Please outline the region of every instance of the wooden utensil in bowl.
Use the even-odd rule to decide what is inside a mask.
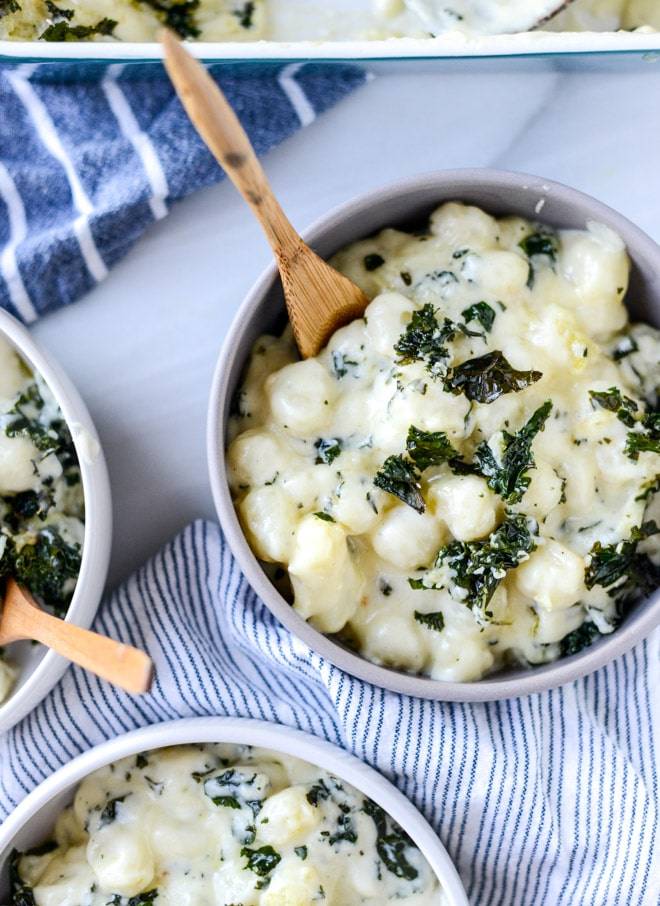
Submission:
[[[21,640],[34,640],[42,643],[64,657],[129,692],[139,694],[149,690],[153,675],[153,664],[147,654],[137,649],[67,622],[43,611],[29,592],[11,578],[7,582],[5,594],[0,613],[0,647]]]
[[[164,30],[160,36],[165,52],[165,66],[184,107],[197,131],[257,217],[276,256],[289,316],[300,353],[304,358],[316,355],[338,328],[362,315],[370,300],[360,288],[321,259],[304,241],[291,224],[274,195],[248,137],[224,95],[202,65],[188,53],[172,32]]]

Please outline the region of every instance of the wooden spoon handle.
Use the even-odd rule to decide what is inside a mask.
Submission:
[[[236,115],[222,92],[203,66],[186,51],[181,43],[171,31],[164,29],[160,35],[165,55],[165,66],[179,97],[191,120],[208,147],[255,213],[273,249],[278,256],[285,252],[295,253],[302,240],[287,218],[273,193],[248,137]]]
[[[153,676],[153,664],[147,654],[137,649],[57,618],[40,609],[29,593],[10,580],[4,606],[11,609],[3,615],[3,628],[15,639],[32,639],[40,642],[69,660],[131,693],[140,694],[149,690]]]

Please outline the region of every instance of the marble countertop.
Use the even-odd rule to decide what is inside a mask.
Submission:
[[[268,247],[250,213],[231,185],[223,182],[178,205],[86,299],[35,324],[34,336],[58,356],[88,403],[106,451],[114,498],[115,531],[110,583],[119,582],[183,526],[197,517],[214,517],[205,456],[206,406],[212,371],[225,331],[247,290],[270,259]],[[614,206],[660,241],[660,62],[619,57],[578,66],[562,61],[449,64],[416,72],[400,68],[380,69],[374,80],[266,157],[266,169],[293,222],[301,229],[333,206],[392,179],[435,169],[469,166],[492,166],[521,170],[566,182]]]

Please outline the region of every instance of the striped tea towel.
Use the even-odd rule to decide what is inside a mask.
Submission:
[[[151,223],[165,216],[171,203],[222,178],[223,173],[195,133],[160,66],[98,66],[70,71],[51,64],[27,64],[0,68],[0,305],[28,323],[48,310],[73,302],[105,277]],[[365,80],[365,72],[345,65],[298,64],[263,66],[211,66],[211,71],[238,112],[258,152],[263,153],[300,128]]]
[[[43,703],[0,742],[0,819],[44,777],[88,747],[135,727],[179,717],[225,714],[270,720],[302,729],[344,746],[391,778],[431,821],[456,862],[474,906],[657,906],[660,895],[657,768],[660,690],[657,681],[660,632],[606,668],[581,681],[550,692],[499,703],[468,705],[421,701],[376,689],[334,668],[288,634],[248,587],[216,524],[197,521],[105,603],[95,627],[148,649],[158,665],[155,686],[150,695],[134,699],[73,667]]]

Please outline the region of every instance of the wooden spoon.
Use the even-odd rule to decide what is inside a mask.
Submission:
[[[153,676],[153,665],[150,658],[143,652],[55,617],[42,610],[29,592],[20,586],[11,577],[7,583],[0,619],[0,646],[21,640],[34,640],[42,643],[66,658],[131,693],[140,694],[149,690]]]
[[[283,286],[289,316],[300,353],[305,358],[317,354],[337,328],[362,315],[370,300],[355,284],[332,268],[310,249],[293,227],[276,199],[248,138],[237,117],[223,94],[202,65],[187,52],[171,31],[162,30],[161,39],[165,53],[165,66],[185,109],[201,137],[256,215],[276,256]]]

